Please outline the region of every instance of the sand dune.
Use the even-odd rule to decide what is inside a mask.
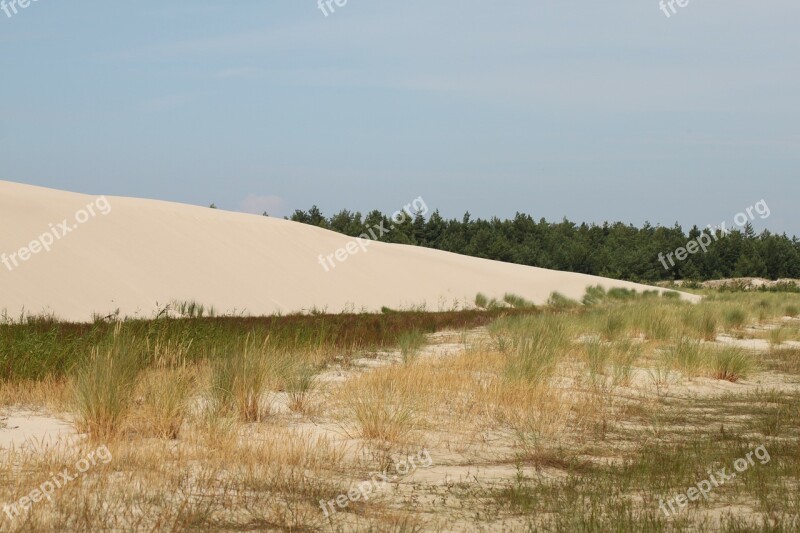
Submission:
[[[646,289],[642,285],[583,275],[502,263],[417,247],[371,242],[365,247],[345,235],[279,219],[159,201],[117,197],[97,197],[0,181],[0,210],[4,221],[0,230],[0,308],[14,317],[23,309],[31,313],[50,312],[65,320],[87,321],[95,314],[108,314],[118,309],[125,316],[153,317],[168,302],[193,300],[227,314],[233,312],[257,315],[294,312],[316,308],[330,312],[349,310],[378,311],[381,307],[404,308],[425,304],[429,311],[471,304],[478,291],[494,297],[509,291],[540,304],[554,291],[578,299],[589,284]],[[346,260],[321,265],[320,256],[328,256],[348,247],[355,253],[339,253]]]

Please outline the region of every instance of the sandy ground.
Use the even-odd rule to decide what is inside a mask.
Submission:
[[[596,277],[497,262],[417,247],[371,242],[363,248],[350,236],[280,219],[158,201],[116,197],[102,198],[0,181],[0,207],[5,221],[0,230],[0,309],[16,318],[23,309],[29,313],[51,312],[63,320],[84,321],[119,310],[122,316],[153,317],[169,303],[192,301],[215,308],[218,314],[268,315],[317,309],[335,313],[342,311],[378,311],[383,306],[400,309],[424,305],[428,311],[470,307],[478,291],[495,298],[509,291],[537,303],[544,303],[554,290],[579,300],[587,286],[624,287],[644,290],[652,287]],[[338,253],[345,259],[323,269],[319,259]]]
[[[525,516],[496,517],[483,524],[475,521],[474,510],[464,507],[453,487],[467,486],[478,492],[506,486],[521,474],[529,478],[550,479],[564,474],[557,469],[527,465],[519,467],[513,462],[517,448],[508,434],[486,430],[477,434],[449,426],[447,430],[431,429],[424,436],[433,463],[428,467],[415,469],[407,476],[394,480],[374,496],[386,509],[403,510],[413,509],[424,517],[429,529],[434,529],[437,524],[446,531],[504,531],[525,529]],[[734,383],[701,377],[688,379],[677,373],[662,393],[673,400],[683,399],[696,406],[685,411],[695,419],[685,421],[686,427],[696,427],[697,419],[714,406],[703,402],[731,394],[745,398],[748,394],[767,389],[798,392],[800,384],[794,377],[771,372],[758,372],[746,380]],[[16,410],[0,419],[0,458],[8,448],[41,450],[44,446],[70,445],[82,438],[66,420],[29,411]],[[345,444],[354,459],[365,449],[363,441],[349,432],[339,422],[324,416],[307,418],[291,413],[287,406],[285,394],[277,393],[269,396],[274,419],[271,423]],[[463,353],[467,347],[489,341],[485,329],[479,328],[468,332],[442,332],[428,336],[428,343],[418,355],[422,361],[446,360]],[[335,388],[360,375],[386,366],[403,364],[399,351],[383,351],[368,354],[343,366],[333,366],[317,377],[326,388]],[[631,386],[618,388],[616,394],[627,401],[642,402],[656,394],[646,368],[635,368]],[[357,530],[363,525],[358,515],[338,512],[335,523],[346,530]],[[765,347],[745,339],[739,340],[722,337],[716,342],[736,344],[756,355]],[[752,509],[726,506],[702,511],[712,517],[726,510],[751,515]],[[646,437],[650,428],[621,421],[620,427]],[[617,451],[624,449],[625,443],[616,443]],[[270,430],[254,426],[253,432]],[[613,456],[601,460],[616,460]],[[663,430],[675,428],[665,425]]]
[[[48,415],[24,410],[17,410],[0,417],[0,450],[7,449],[25,450],[42,452],[50,448],[72,443],[76,441],[78,435],[73,425],[68,421]]]

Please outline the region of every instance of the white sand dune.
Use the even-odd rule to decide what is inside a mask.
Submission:
[[[422,248],[373,242],[326,272],[318,260],[347,246],[353,239],[333,232],[285,220],[159,201],[117,197],[96,197],[0,181],[0,260],[0,309],[15,317],[23,310],[33,313],[49,312],[64,320],[87,321],[95,314],[109,314],[118,309],[123,316],[151,317],[171,301],[194,301],[215,308],[216,312],[261,315],[316,309],[338,312],[345,310],[376,311],[382,307],[403,308],[425,304],[428,311],[470,305],[478,291],[496,298],[508,291],[542,304],[554,290],[573,298],[580,298],[589,284],[643,290],[651,287],[590,276],[503,263]],[[62,235],[66,218],[70,233]]]

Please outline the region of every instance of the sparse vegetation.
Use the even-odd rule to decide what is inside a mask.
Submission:
[[[581,304],[555,295],[548,306],[515,305],[507,295],[496,308],[488,298],[475,300],[485,310],[443,314],[394,311],[377,315],[299,316],[262,319],[200,316],[140,321],[101,320],[88,325],[62,324],[46,317],[0,326],[1,404],[12,413],[15,405],[38,406],[74,416],[77,429],[110,446],[115,460],[88,472],[84,481],[60,491],[53,506],[35,506],[20,527],[26,530],[111,530],[122,524],[146,524],[148,530],[376,530],[481,529],[587,531],[762,530],[781,531],[796,530],[800,508],[795,493],[800,477],[800,392],[800,357],[790,341],[799,338],[795,324],[784,319],[787,306],[800,305],[800,295],[709,291],[704,302],[694,305],[673,298],[589,288]],[[704,502],[693,502],[682,514],[667,519],[659,509],[660,499],[674,496],[704,477],[708,468],[730,465],[756,444],[765,444],[774,462],[754,465],[740,481],[714,490],[715,505],[735,510],[722,516]],[[438,469],[409,483],[397,479],[392,488],[326,517],[319,507],[391,465],[398,458],[426,447]],[[41,454],[9,449],[0,465],[0,498],[11,501],[30,490],[29,481],[76,463],[81,453],[63,450]],[[761,389],[764,371],[781,389]],[[736,339],[715,340],[721,331],[736,331]],[[472,465],[495,469],[491,481]],[[124,512],[131,501],[139,502],[137,515]],[[412,507],[402,494],[412,488],[416,503]],[[758,341],[764,347],[756,351],[739,347]],[[12,430],[0,417],[0,433]]]
[[[748,377],[754,369],[753,356],[737,348],[723,348],[714,352],[711,361],[711,375],[717,379],[735,382]]]
[[[510,293],[506,293],[503,298],[503,301],[511,307],[517,309],[533,309],[537,306],[531,302],[519,296]]]
[[[110,345],[93,348],[88,358],[77,370],[71,384],[78,427],[96,441],[107,441],[115,438],[118,434],[133,402],[133,392],[140,372],[144,364],[143,355],[135,339],[122,339],[117,330]]]
[[[425,336],[420,332],[416,330],[412,330],[410,331],[404,332],[399,336],[398,341],[402,358],[405,363],[408,363],[414,360],[419,350],[425,343]]]

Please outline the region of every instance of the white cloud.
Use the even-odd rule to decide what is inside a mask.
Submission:
[[[261,214],[266,211],[271,216],[283,216],[284,212],[285,200],[281,197],[270,195],[258,195],[251,193],[239,203],[239,210],[246,213]]]

